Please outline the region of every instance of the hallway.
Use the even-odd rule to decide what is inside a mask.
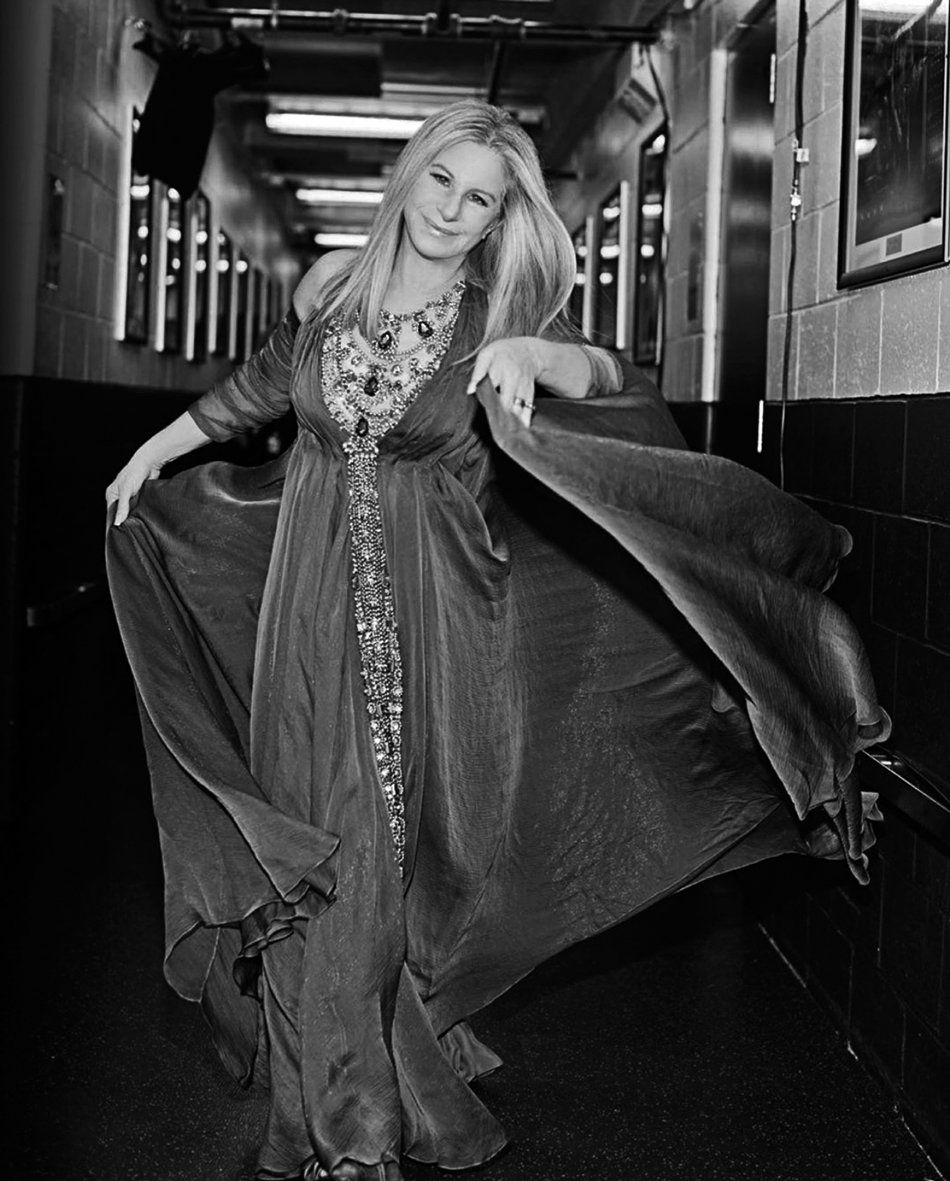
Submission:
[[[505,1154],[474,1175],[489,1181],[566,1181],[579,1177],[667,1181],[922,1181],[939,1177],[888,1104],[883,1091],[859,1064],[756,926],[735,877],[687,891],[544,966],[475,1019],[476,1030],[507,1062],[503,1070],[480,1085],[482,1096],[514,1136]],[[14,929],[16,1007],[7,1064],[17,1066],[9,1108],[18,1112],[13,1176],[29,1181],[252,1181],[254,1148],[266,1109],[263,1095],[238,1089],[218,1063],[198,1009],[178,999],[162,979],[161,869],[130,682],[106,604],[100,602],[77,621],[30,634],[36,721],[25,748],[42,754],[30,785],[30,814],[17,817],[20,856],[34,854],[29,902]],[[448,1174],[409,1163],[406,1181],[430,1181]]]

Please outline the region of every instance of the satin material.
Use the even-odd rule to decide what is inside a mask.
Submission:
[[[500,410],[487,382],[468,398],[466,356],[479,338],[484,302],[468,291],[444,364],[381,445],[379,486],[403,667],[407,874],[400,882],[370,742],[354,627],[342,436],[320,397],[319,323],[286,318],[260,353],[192,407],[196,422],[219,440],[294,407],[301,428],[290,452],[260,469],[211,464],[145,486],[126,525],[108,531],[107,560],[117,616],[139,691],[166,877],[167,977],[180,994],[203,1004],[223,1060],[237,1076],[270,1084],[270,1114],[259,1162],[259,1177],[310,1176],[348,1160],[373,1165],[407,1155],[454,1169],[479,1164],[503,1147],[504,1133],[467,1084],[499,1063],[463,1022],[544,959],[693,881],[789,850],[844,857],[863,880],[874,804],[853,779],[854,752],[888,733],[859,640],[845,617],[822,593],[851,542],[845,533],[741,466],[687,451],[656,388],[629,366],[623,392],[576,403],[540,396],[530,430]]]

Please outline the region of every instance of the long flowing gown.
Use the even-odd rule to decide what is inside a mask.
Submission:
[[[406,831],[403,873],[397,866],[364,693],[354,612],[345,438],[321,397],[321,322],[288,315],[259,353],[195,404],[194,419],[218,440],[295,409],[300,431],[287,454],[254,470],[214,462],[145,486],[127,523],[108,532],[107,556],[116,612],[137,685],[166,877],[166,976],[178,993],[203,1005],[222,1059],[237,1076],[270,1086],[270,1113],[258,1165],[260,1177],[310,1177],[347,1159],[375,1165],[407,1155],[455,1170],[485,1161],[503,1145],[505,1134],[468,1085],[500,1061],[474,1037],[464,1020],[555,952],[702,878],[790,850],[843,858],[863,880],[875,803],[855,785],[854,752],[886,736],[890,722],[877,703],[864,652],[850,623],[823,593],[851,542],[847,534],[744,467],[687,450],[654,386],[628,365],[622,392],[576,402],[540,397],[530,430],[499,409],[487,383],[468,398],[469,352],[480,337],[485,301],[469,288],[444,362],[381,443],[376,480],[402,665],[401,753]]]

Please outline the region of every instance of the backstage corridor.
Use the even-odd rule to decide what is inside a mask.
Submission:
[[[163,870],[135,688],[117,626],[103,558],[104,491],[129,465],[162,476],[155,500],[231,473],[173,481],[193,465],[263,466],[285,451],[330,498],[296,492],[306,577],[295,582],[228,499],[243,530],[190,528],[201,497],[175,519],[149,577],[117,593],[126,641],[146,635],[136,673],[199,668],[228,696],[240,682],[208,636],[220,626],[250,670],[263,647],[250,571],[287,573],[276,616],[307,634],[285,644],[297,682],[246,678],[303,726],[286,780],[302,797],[286,810],[244,750],[203,778],[170,742],[151,756],[189,805],[165,823],[174,918],[234,932],[295,910],[345,824],[310,825],[304,872],[284,874],[300,821],[357,784],[371,819],[386,806],[399,862],[408,807],[439,812],[429,891],[439,902],[474,899],[454,929],[438,911],[430,930],[455,953],[472,931],[506,936],[515,980],[568,910],[588,934],[645,904],[640,914],[544,963],[471,1020],[505,1067],[473,1085],[511,1140],[473,1181],[949,1181],[950,1170],[950,24],[946,0],[362,0],[356,12],[312,0],[7,0],[0,43],[0,160],[16,180],[0,188],[0,546],[0,823],[7,904],[4,1093],[12,1133],[4,1171],[19,1181],[253,1181],[268,1096],[236,1086],[219,1061],[204,1017],[163,979]],[[493,402],[441,381],[465,284],[472,357],[521,342],[520,413],[495,435]],[[794,841],[819,857],[781,856],[661,897],[773,831],[752,811],[770,791],[768,820],[798,808]],[[406,165],[433,125],[475,108],[520,143],[522,170],[470,130],[438,151],[463,149],[459,183],[435,150]],[[359,1035],[336,1057],[313,1035],[328,1076],[373,1038],[393,1096],[387,979],[346,1029]],[[203,659],[189,667],[156,587],[184,570],[208,581],[210,608],[182,630]],[[184,413],[197,397],[245,384],[267,408],[213,434]],[[496,528],[510,458],[523,464],[525,519],[548,514],[521,552]],[[566,503],[595,505],[559,537],[531,464],[556,452],[578,480],[546,483]],[[434,424],[421,451],[393,449],[394,513],[379,496],[388,433],[431,405]],[[390,908],[357,929],[407,959],[398,872],[381,860]],[[201,729],[201,697],[178,683],[163,701],[205,757],[224,728]],[[381,321],[338,318],[312,285],[327,266],[327,295],[378,304]],[[458,1087],[423,1016],[430,1098]],[[302,1170],[320,1136],[299,1118],[300,1150],[261,1175]],[[388,1160],[411,1117],[393,1101],[377,1160]],[[370,694],[366,637],[383,619],[389,640]],[[275,839],[274,867],[236,817],[245,807]],[[870,819],[867,887],[834,859],[844,845],[856,866]],[[215,896],[259,874],[268,880],[254,905]],[[337,878],[304,898],[303,917],[318,924]],[[317,1007],[336,995],[301,976],[293,995]],[[318,962],[337,968],[358,941],[344,932]],[[437,1181],[453,1174],[404,1160],[405,1181]],[[361,852],[377,829],[341,809]],[[609,534],[628,548],[614,569],[598,555]],[[187,418],[189,446],[167,446],[166,426]],[[509,316],[478,328],[482,295]],[[337,637],[338,667],[315,640],[322,628]],[[511,631],[466,629],[465,620],[502,620]],[[340,773],[336,746],[366,755]],[[400,294],[395,260],[419,269]],[[458,972],[482,982],[487,953]],[[455,1106],[445,1140],[468,1134]],[[427,541],[438,520],[459,544]],[[309,1088],[313,1108],[343,1091]],[[406,766],[418,795],[392,786]],[[353,569],[320,582],[344,553]],[[343,609],[364,570],[359,607]]]

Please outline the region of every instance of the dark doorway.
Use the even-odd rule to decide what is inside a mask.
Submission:
[[[721,401],[734,403],[755,401],[765,396],[771,218],[772,164],[774,149],[773,113],[774,109],[775,9],[773,4],[745,29],[730,55],[727,78],[724,157],[723,236],[722,341],[718,396]]]

